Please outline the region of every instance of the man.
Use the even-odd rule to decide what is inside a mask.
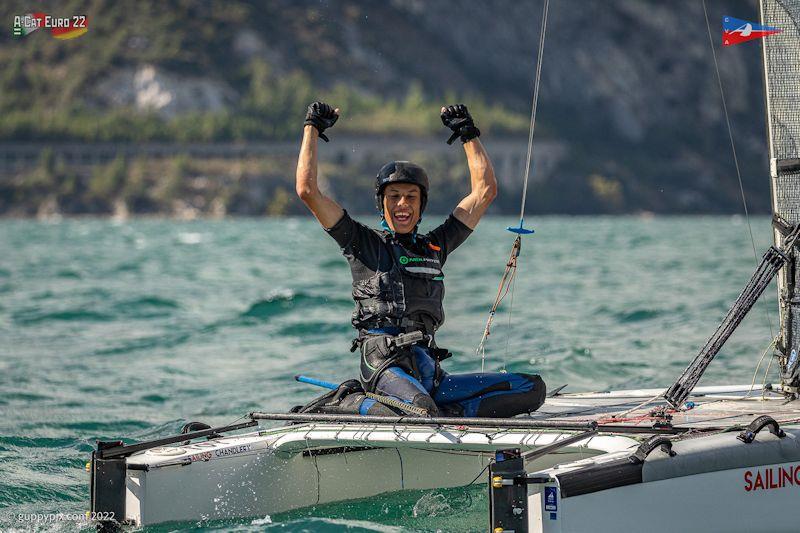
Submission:
[[[352,321],[358,332],[351,351],[361,350],[361,373],[359,382],[352,380],[307,406],[302,410],[387,415],[399,414],[505,417],[536,410],[544,401],[545,385],[539,376],[519,373],[488,373],[449,375],[438,364],[452,354],[435,345],[434,335],[444,321],[442,302],[444,294],[442,267],[448,257],[472,232],[498,192],[491,162],[479,139],[480,132],[464,104],[441,108],[441,120],[453,132],[447,144],[461,138],[470,170],[471,190],[444,223],[426,235],[417,234],[418,225],[427,203],[430,188],[428,177],[422,168],[410,162],[397,161],[386,164],[378,173],[375,194],[383,230],[375,230],[355,221],[333,200],[322,193],[317,186],[317,138],[329,141],[323,132],[334,125],[338,118],[338,110],[322,102],[315,102],[308,107],[296,176],[296,192],[328,233],[337,241],[350,265],[353,279],[353,296],[356,305]]]

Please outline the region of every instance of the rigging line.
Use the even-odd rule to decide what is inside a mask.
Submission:
[[[539,94],[544,46],[545,42],[547,21],[549,9],[549,0],[544,0],[541,26],[531,109],[531,115],[527,148],[526,162],[521,203],[519,228],[507,228],[519,234],[512,249],[511,257],[501,280],[496,299],[491,309],[483,335],[476,351],[481,357],[481,372],[485,370],[485,345],[498,305],[513,287],[513,281],[516,270],[516,259],[519,255],[521,244],[521,235],[532,231],[524,230],[523,225],[525,208],[530,171]]]
[[[617,414],[613,414],[609,415],[610,419],[619,418],[627,416],[628,414],[632,412],[648,405],[654,402],[660,398],[665,394],[666,390],[661,392],[649,399],[632,408]]]
[[[511,279],[513,278],[516,271],[516,265],[521,245],[521,236],[518,236],[515,240],[507,263],[498,288],[498,292],[489,314],[485,328],[479,345],[476,350],[476,354],[481,356],[481,371],[483,372],[485,368],[485,344],[487,339],[490,334],[490,330],[498,307],[509,291]]]
[[[761,394],[762,400],[765,399],[765,391],[766,383],[768,375],[772,362],[775,358],[775,356],[771,357],[766,368],[763,379],[762,386]]]
[[[775,346],[777,339],[778,338],[774,338],[767,346],[763,352],[759,360],[753,375],[752,381],[749,389],[743,398],[748,398],[751,394],[754,388],[758,373],[761,365],[765,357],[769,350]],[[762,398],[763,396],[763,386],[762,388]]]
[[[516,277],[518,270],[515,268],[509,283],[511,288],[510,293],[511,294],[508,313],[508,331],[506,335],[506,340],[505,353],[502,370],[507,371],[505,363],[508,359],[509,339],[510,341],[512,322],[513,309],[514,297],[514,293]]]
[[[524,180],[520,212],[520,227],[522,227],[522,222],[524,216],[530,168],[538,102],[544,44],[545,44],[546,27],[549,8],[549,0],[544,0],[544,3],[536,68],[529,133]]]
[[[726,100],[718,64],[706,6],[706,1],[702,0],[702,4],[715,70],[721,97],[728,133],[731,149],[735,165],[742,202],[747,224],[750,239],[755,262],[758,264],[759,260],[749,215],[749,213],[736,151]],[[774,338],[771,320],[768,307],[764,307],[765,314],[770,332],[770,338]]]

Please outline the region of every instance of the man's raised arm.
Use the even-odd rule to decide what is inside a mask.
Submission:
[[[486,151],[479,139],[480,131],[474,123],[465,105],[458,105],[441,108],[442,123],[454,132],[448,141],[448,145],[460,137],[463,143],[470,173],[471,189],[470,193],[460,201],[453,213],[456,218],[471,229],[475,228],[488,207],[497,195],[497,183],[492,164]]]
[[[317,156],[318,138],[329,141],[323,132],[334,124],[338,118],[338,109],[334,109],[330,106],[321,102],[315,102],[309,106],[304,124],[303,137],[297,165],[296,178],[296,191],[299,197],[315,216],[323,227],[327,229],[331,228],[342,218],[344,211],[336,202],[322,193],[318,187],[317,178]]]

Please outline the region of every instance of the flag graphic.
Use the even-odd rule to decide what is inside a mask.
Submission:
[[[44,20],[45,14],[43,13],[30,13],[21,17],[23,20],[22,24],[15,22],[13,29],[13,36],[18,37],[23,37],[37,30]],[[34,25],[28,25],[34,22]]]
[[[722,42],[723,46],[729,46],[779,33],[783,30],[780,29],[727,16],[723,16],[723,29]]]
[[[88,27],[78,27],[74,24],[72,24],[68,27],[64,28],[52,28],[51,31],[52,36],[58,39],[70,39],[78,37],[84,34],[88,31]]]

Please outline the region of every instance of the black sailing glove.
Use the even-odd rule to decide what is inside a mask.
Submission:
[[[312,125],[318,130],[320,138],[327,142],[330,140],[324,134],[325,129],[332,127],[338,119],[338,115],[333,107],[325,103],[317,101],[308,106],[308,110],[305,118],[304,125]]]
[[[452,144],[456,138],[460,137],[463,143],[480,136],[480,130],[476,127],[472,118],[466,106],[461,104],[451,106],[447,106],[441,114],[441,118],[444,125],[454,132],[447,141],[447,144]]]

